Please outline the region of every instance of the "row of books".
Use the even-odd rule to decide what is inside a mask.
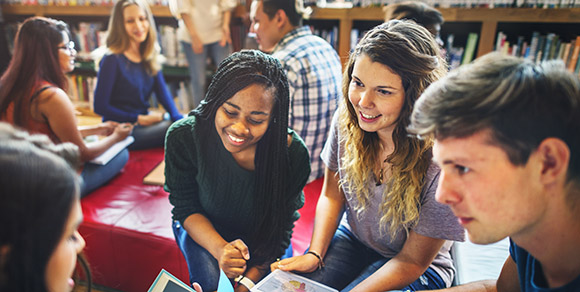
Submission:
[[[538,32],[533,32],[530,40],[525,40],[524,36],[518,36],[515,42],[510,43],[507,39],[507,35],[500,31],[497,36],[497,40],[495,46],[495,50],[503,53],[528,59],[538,63],[542,61],[557,59],[563,60],[569,71],[578,74],[580,70],[579,53],[580,55],[580,35],[574,39],[567,41],[563,39],[558,34],[550,33],[543,35]]]
[[[69,74],[67,76],[69,85],[68,90],[68,94],[71,99],[74,103],[88,109],[89,108],[92,112],[93,110],[94,91],[96,86],[96,77],[79,74]]]
[[[338,34],[339,36],[338,28],[337,26],[333,26],[330,28],[324,28],[311,25],[309,25],[310,29],[311,29],[312,33],[324,39],[336,50],[338,50]]]
[[[95,5],[112,6],[118,0],[4,0],[1,2],[6,4],[37,5],[44,5],[67,6],[90,6]],[[158,5],[169,6],[169,0],[146,0],[152,5]]]
[[[422,0],[427,4],[433,7],[442,8],[449,8],[453,7],[466,8],[474,8],[481,7],[494,8],[511,7],[542,8],[571,8],[580,7],[580,0]],[[384,5],[395,4],[406,0],[352,0],[352,6],[358,7],[386,6]],[[333,7],[331,2],[326,1],[325,7]]]

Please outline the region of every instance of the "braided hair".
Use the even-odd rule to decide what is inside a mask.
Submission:
[[[274,89],[274,103],[270,122],[265,134],[257,144],[255,159],[255,213],[257,226],[248,243],[256,248],[252,252],[252,262],[260,264],[274,260],[282,254],[281,243],[285,235],[285,228],[293,212],[282,212],[289,209],[293,197],[286,195],[288,188],[289,157],[287,141],[288,127],[289,89],[287,77],[278,60],[257,50],[243,50],[233,54],[221,62],[210,84],[205,99],[190,114],[202,120],[213,121],[218,109],[238,92],[252,84],[261,84],[267,89]]]

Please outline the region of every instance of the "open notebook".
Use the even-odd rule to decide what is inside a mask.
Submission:
[[[123,140],[116,143],[103,153],[97,157],[90,161],[90,163],[101,165],[105,165],[112,159],[120,152],[134,142],[134,140],[133,136],[128,136]]]

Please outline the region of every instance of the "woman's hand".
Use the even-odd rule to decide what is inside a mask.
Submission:
[[[113,133],[112,134],[117,142],[120,141],[124,140],[126,137],[130,135],[133,128],[133,126],[129,123],[123,123],[116,126]]]
[[[228,26],[224,25],[223,27],[222,25],[222,37],[220,41],[219,45],[223,47],[227,45],[232,43],[230,29],[229,24]]]
[[[139,115],[137,121],[138,124],[142,126],[148,126],[161,122],[163,119],[163,115],[165,115],[161,112],[150,112],[149,114],[145,115]]]
[[[289,258],[272,263],[270,267],[272,271],[279,269],[283,271],[294,271],[298,272],[307,273],[315,271],[318,267],[319,262],[318,258],[311,254],[302,255]]]
[[[119,124],[118,122],[111,121],[108,121],[101,123],[99,126],[100,135],[103,136],[107,136],[111,135]]]
[[[247,267],[246,263],[250,258],[249,250],[246,244],[240,239],[237,239],[233,241],[228,243],[223,247],[220,258],[218,259],[219,267],[223,270],[227,277],[231,279],[243,274]]]
[[[200,37],[196,34],[191,34],[190,36],[192,41],[191,43],[192,49],[195,54],[199,54],[203,53],[204,46],[202,41]]]

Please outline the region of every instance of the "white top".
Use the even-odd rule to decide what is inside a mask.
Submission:
[[[191,38],[187,29],[181,18],[181,13],[188,13],[190,14],[200,38],[204,45],[220,41],[222,37],[222,28],[224,12],[232,10],[237,5],[236,0],[174,0],[174,5],[170,5],[172,13],[179,21],[179,27],[177,32],[178,40],[191,43]]]

